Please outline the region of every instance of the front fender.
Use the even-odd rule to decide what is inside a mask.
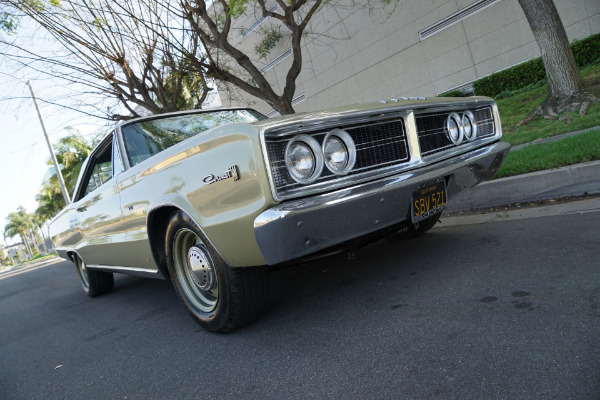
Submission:
[[[150,238],[155,230],[163,230],[167,227],[157,225],[152,216],[165,210],[169,212],[179,209],[190,215],[227,262],[234,267],[264,265],[265,261],[256,241],[253,227],[256,216],[274,204],[265,168],[257,129],[247,124],[231,124],[212,130],[207,134],[168,149],[158,162],[149,163],[150,159],[133,167],[138,172],[125,174],[120,184],[124,214],[145,214],[144,229]],[[160,224],[164,225],[164,219],[160,218]]]

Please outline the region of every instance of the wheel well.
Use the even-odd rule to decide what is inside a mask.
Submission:
[[[70,261],[73,261],[71,262],[75,263],[75,259],[76,253],[73,251],[66,253]]]
[[[165,206],[152,210],[148,216],[147,229],[150,245],[155,262],[163,276],[169,277],[166,255],[165,242],[167,226],[172,215],[179,210],[177,207],[171,206]]]

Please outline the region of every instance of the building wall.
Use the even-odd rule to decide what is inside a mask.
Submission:
[[[302,72],[297,80],[296,96],[304,95],[305,100],[295,106],[296,111],[310,111],[338,105],[367,102],[404,96],[434,96],[439,93],[468,84],[482,77],[539,56],[540,52],[517,0],[489,0],[484,8],[422,40],[418,33],[479,2],[472,0],[401,0],[384,8],[376,2],[374,7],[368,8],[358,6],[328,7],[314,17],[304,41],[304,55]],[[587,37],[600,31],[600,0],[554,0],[570,41]],[[280,94],[291,61],[290,56],[264,73]],[[246,52],[252,54],[254,47],[260,40],[260,28],[245,36],[238,35],[237,44]],[[272,109],[267,103],[242,95],[232,103],[223,97],[223,104],[244,105],[251,103],[262,112],[269,113]],[[264,65],[290,49],[290,39],[285,36],[271,52],[267,60],[258,60],[257,65]],[[249,26],[257,18],[251,15],[240,22]],[[260,27],[269,26],[273,21],[265,20]]]

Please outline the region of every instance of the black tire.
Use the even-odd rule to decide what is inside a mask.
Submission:
[[[403,240],[410,239],[414,238],[423,234],[435,226],[435,224],[440,220],[441,213],[438,213],[423,220],[416,224],[409,221],[407,223],[404,227],[390,236],[391,239],[398,239]]]
[[[169,272],[174,288],[190,314],[204,329],[215,332],[229,332],[249,323],[262,313],[266,297],[266,267],[256,267],[234,268],[227,264],[191,218],[181,210],[172,215],[167,228],[165,247]]]
[[[112,291],[114,287],[114,280],[113,273],[110,272],[98,271],[88,269],[83,261],[78,255],[75,255],[73,260],[84,292],[90,297],[95,297]]]

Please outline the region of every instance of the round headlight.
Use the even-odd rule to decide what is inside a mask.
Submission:
[[[464,133],[463,130],[462,120],[460,116],[456,113],[452,113],[448,116],[446,124],[447,130],[447,135],[450,141],[456,145],[458,145],[462,142]]]
[[[323,168],[323,155],[317,141],[312,137],[305,135],[298,135],[291,140],[286,147],[285,156],[285,161],[288,171],[293,179],[300,183],[305,184],[315,181],[321,173]]]
[[[334,129],[327,134],[324,139],[322,148],[324,156],[324,162],[328,169],[333,173],[339,175],[343,175],[348,173],[353,168],[356,161],[356,150],[354,142],[350,136],[346,131],[339,129]]]
[[[467,111],[463,114],[462,121],[464,131],[464,135],[465,139],[470,141],[475,139],[477,135],[477,124],[474,115],[471,111]]]

